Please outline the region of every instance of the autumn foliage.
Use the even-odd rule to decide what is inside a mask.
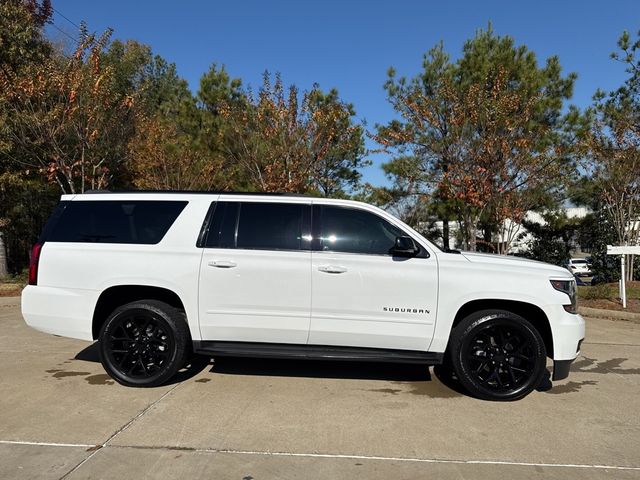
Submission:
[[[97,37],[83,28],[80,33],[82,39],[71,56],[56,55],[48,58],[44,62],[27,65],[19,75],[0,75],[0,90],[4,91],[4,99],[9,112],[6,131],[16,153],[16,162],[25,170],[37,171],[50,182],[58,185],[62,193],[77,193],[92,189],[108,188],[125,155],[123,141],[131,127],[134,95],[118,92],[114,89],[114,71],[101,62],[102,52],[109,40],[111,31]]]
[[[353,106],[341,98],[335,89],[323,90],[316,84],[301,89],[265,72],[261,86],[254,91],[215,62],[202,76],[196,92],[178,74],[177,67],[134,40],[111,40],[111,30],[96,35],[81,23],[76,44],[59,45],[46,38],[44,27],[51,21],[53,10],[50,0],[0,0],[0,232],[5,233],[11,270],[18,271],[27,262],[29,247],[61,193],[78,193],[98,189],[137,189],[276,191],[336,197],[356,197],[390,209],[415,228],[448,249],[454,223],[462,248],[508,254],[526,212],[562,205],[579,176],[593,188],[594,208],[601,210],[614,227],[619,243],[635,244],[640,241],[640,131],[640,67],[637,59],[640,43],[625,32],[613,57],[626,67],[630,78],[615,92],[597,94],[594,107],[583,112],[568,106],[576,74],[564,74],[556,56],[539,63],[534,53],[508,36],[495,35],[490,25],[465,42],[457,59],[452,61],[441,42],[425,54],[421,72],[413,78],[398,77],[392,68],[384,86],[394,119],[366,131]],[[390,182],[383,187],[361,183],[362,170],[366,165],[365,134],[385,157],[382,167]]]
[[[562,98],[570,88],[572,80],[560,78],[553,62],[543,70],[539,70],[533,57],[522,50],[518,55],[507,54],[516,50],[509,38],[500,39],[489,29],[465,45],[465,54],[457,64],[451,64],[441,45],[434,47],[425,58],[423,74],[410,81],[402,78],[397,81],[393,70],[386,85],[390,102],[402,118],[379,127],[374,137],[382,146],[384,152],[397,156],[386,166],[398,189],[390,192],[391,201],[404,198],[404,206],[421,205],[419,201],[407,202],[406,195],[429,198],[446,225],[449,217],[457,219],[461,227],[465,247],[475,251],[480,222],[489,230],[483,241],[485,248],[498,253],[507,253],[515,234],[513,226],[519,224],[526,211],[538,207],[542,194],[551,192],[559,183],[558,179],[571,168],[565,146],[561,139],[557,118]],[[505,58],[522,58],[519,62],[506,62]]]

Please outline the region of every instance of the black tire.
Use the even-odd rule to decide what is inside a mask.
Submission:
[[[158,300],[140,300],[121,306],[111,313],[101,328],[99,339],[100,360],[107,373],[122,385],[136,387],[154,387],[166,383],[181,369],[189,358],[191,347],[191,339],[184,312]]]
[[[501,310],[484,310],[473,313],[462,320],[452,332],[448,353],[458,379],[466,391],[475,397],[487,400],[509,401],[521,399],[527,395],[539,385],[546,371],[546,349],[541,335],[531,323],[520,316],[510,312]]]

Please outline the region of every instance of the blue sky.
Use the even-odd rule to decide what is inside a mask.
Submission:
[[[181,2],[160,0],[149,2],[114,0],[107,2],[90,2],[86,0],[54,0],[54,25],[73,37],[76,29],[63,15],[76,24],[84,19],[94,32],[113,27],[115,38],[137,40],[151,46],[155,52],[177,65],[179,74],[197,91],[199,76],[213,63],[225,64],[229,73],[258,88],[263,70],[281,73],[286,84],[294,83],[303,91],[317,81],[323,89],[337,88],[343,100],[353,103],[360,120],[365,120],[370,128],[394,117],[382,89],[388,67],[393,65],[400,75],[413,76],[419,71],[423,54],[440,40],[454,59],[459,55],[463,42],[491,21],[497,34],[514,36],[517,44],[525,44],[536,53],[540,62],[552,55],[558,55],[564,72],[578,72],[572,104],[587,107],[596,88],[611,90],[620,85],[625,77],[624,67],[608,58],[622,30],[626,29],[635,34],[640,27],[640,1],[559,1],[539,0],[535,2],[499,1],[414,1],[396,2],[335,0],[318,2],[291,1]],[[374,164],[363,172],[365,180],[377,184],[386,183],[379,164],[385,157],[371,156]],[[57,29],[49,27],[50,37],[66,39]]]

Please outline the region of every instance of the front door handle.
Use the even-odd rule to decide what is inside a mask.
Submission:
[[[209,261],[208,264],[210,266],[220,268],[233,268],[237,266],[237,263],[232,261],[220,260],[217,260],[213,261]]]
[[[323,265],[318,267],[319,271],[327,273],[338,274],[347,272],[347,268],[343,266],[333,265]]]

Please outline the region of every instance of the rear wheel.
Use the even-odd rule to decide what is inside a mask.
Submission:
[[[122,385],[138,387],[152,387],[160,385],[171,379],[184,364],[188,358],[190,350],[190,336],[183,312],[163,302],[152,300],[141,300],[124,305],[115,310],[107,319],[103,325],[99,337],[101,362],[108,374]]]
[[[536,388],[540,383],[546,370],[546,351],[542,337],[531,323],[518,315],[503,310],[484,310],[472,314],[462,320],[452,333],[449,355],[457,377],[463,386],[471,395],[488,400],[516,400],[524,397]]]

